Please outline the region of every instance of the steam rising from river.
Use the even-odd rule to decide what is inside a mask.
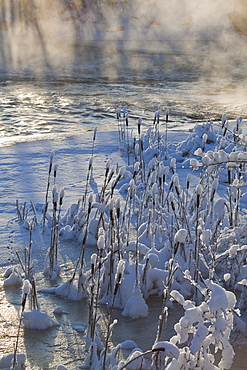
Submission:
[[[232,0],[206,0],[202,2],[195,0],[133,0],[129,1],[111,0],[92,1],[88,0],[76,0],[72,1],[62,0],[39,0],[29,1],[19,0],[14,2],[10,0],[0,0],[1,57],[2,62],[27,65],[30,61],[39,62],[41,57],[45,66],[55,63],[66,63],[73,61],[76,51],[74,46],[77,39],[92,40],[122,40],[124,45],[125,40],[145,41],[150,40],[186,40],[186,47],[194,49],[191,40],[200,39],[222,39],[229,38],[228,30],[230,26],[229,15],[232,11]]]
[[[144,76],[166,76],[171,79],[182,79],[185,72],[187,83],[190,70],[201,69],[196,77],[199,85],[205,86],[205,78],[209,81],[208,95],[214,94],[219,88],[214,101],[222,105],[222,110],[230,104],[238,110],[238,103],[246,100],[246,88],[241,81],[245,79],[247,70],[246,57],[246,37],[235,31],[230,21],[233,10],[233,0],[206,0],[202,2],[195,0],[88,0],[35,0],[31,1],[25,0],[0,0],[0,71],[4,79],[13,68],[19,77],[31,75],[39,78],[55,76],[58,72],[69,78],[77,76],[96,78],[101,77],[108,81],[125,81],[125,69],[132,72],[128,75],[135,79]],[[94,44],[87,40],[98,40],[97,45],[102,44],[96,54]],[[175,40],[183,40],[178,49],[174,44]],[[198,48],[198,40],[206,40]],[[143,79],[143,84],[150,85],[150,81]],[[158,59],[162,53],[170,56]],[[138,54],[138,50],[142,50],[142,54]],[[200,100],[200,94],[195,94]],[[200,66],[198,63],[201,54]]]

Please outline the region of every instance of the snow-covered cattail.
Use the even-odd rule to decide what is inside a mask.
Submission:
[[[186,180],[186,189],[188,190],[190,185],[191,177],[190,173],[189,175],[188,173]]]
[[[52,190],[53,198],[53,203],[55,210],[58,202],[59,195],[58,194],[58,192],[57,185],[54,185]]]
[[[54,167],[54,183],[56,178],[58,166],[57,163]]]
[[[120,217],[120,198],[117,198],[115,203],[116,213],[118,220]]]
[[[63,187],[60,191],[59,202],[59,204],[61,207],[63,200],[65,192]]]
[[[208,136],[205,132],[202,137],[202,150],[204,151],[205,150],[205,146],[207,142],[208,138]]]
[[[114,296],[116,295],[119,287],[121,283],[125,267],[125,262],[124,260],[120,260],[118,264],[115,280]]]
[[[53,149],[50,154],[50,160],[49,173],[50,175],[52,168],[53,160],[55,152]]]
[[[97,133],[97,127],[95,127],[94,130],[93,141],[95,141]]]
[[[156,121],[158,125],[159,124],[160,118],[160,113],[161,113],[159,109],[158,111],[156,111],[154,119],[154,124]]]
[[[141,130],[142,118],[139,118],[138,121],[138,134],[140,137]]]
[[[218,188],[219,183],[219,179],[217,178],[216,177],[213,181],[212,185],[211,186],[211,193],[210,200],[212,203],[215,194]]]
[[[23,294],[28,295],[30,293],[31,289],[31,285],[28,279],[26,279],[25,281],[24,279],[23,288]]]
[[[124,106],[123,109],[123,117],[126,118],[127,113],[128,115],[127,111],[128,107],[126,106]]]
[[[110,217],[112,225],[114,224],[114,218],[113,214],[114,206],[114,200],[112,199],[110,199],[109,206]]]
[[[202,185],[200,184],[198,184],[196,188],[196,193],[197,197],[196,198],[196,204],[197,208],[199,208],[200,202],[200,196],[202,195],[203,189]]]
[[[176,158],[172,158],[170,162],[170,168],[171,168],[173,173],[175,173],[176,169]]]
[[[133,178],[135,178],[140,168],[140,162],[137,161],[136,163],[135,161],[133,173]]]
[[[185,229],[179,229],[176,233],[174,237],[174,242],[177,243],[184,243],[186,239],[187,235],[187,230]]]
[[[57,185],[55,184],[52,189],[52,190],[53,198],[54,196],[58,191]]]
[[[121,117],[121,106],[119,106],[116,111],[116,115],[117,119],[120,119]]]
[[[157,118],[157,112],[155,112],[154,117],[153,124],[155,125]]]
[[[222,128],[223,128],[227,120],[227,116],[228,115],[224,114],[222,116],[221,122],[222,120]]]
[[[90,193],[88,198],[88,202],[90,206],[92,205],[93,201],[93,193]]]
[[[107,176],[112,165],[112,160],[110,159],[108,159],[106,163],[106,171],[105,176]]]
[[[174,253],[175,255],[177,251],[180,244],[184,244],[188,233],[186,229],[179,229],[176,233],[174,237]]]
[[[127,112],[125,116],[126,127],[128,127],[129,120],[129,116]]]
[[[105,239],[104,230],[102,234],[100,234],[101,233],[101,229],[100,227],[99,232],[100,235],[99,236],[97,242],[97,246],[99,250],[103,250],[105,247]]]
[[[22,304],[22,308],[24,309],[26,301],[28,295],[31,291],[32,287],[31,284],[27,278],[25,281],[24,279],[23,288],[23,293]]]
[[[133,179],[131,179],[130,182],[130,190],[132,193],[135,189],[135,183]]]
[[[89,170],[90,171],[92,167],[93,163],[93,156],[92,156],[89,161],[88,171]]]
[[[174,199],[174,195],[171,191],[171,194],[170,192],[168,198],[170,203],[173,210],[174,212],[175,210],[175,204]]]
[[[166,121],[166,123],[168,123],[169,113],[170,115],[170,111],[168,108],[165,113]]]
[[[95,253],[91,255],[91,269],[92,275],[94,274],[96,266],[97,260],[97,254]]]
[[[212,238],[212,233],[210,229],[207,229],[203,231],[200,236],[200,239],[204,245],[209,246],[211,238]]]

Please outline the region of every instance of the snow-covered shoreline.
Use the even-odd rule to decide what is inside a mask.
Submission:
[[[57,287],[41,289],[39,294],[53,293],[74,299],[82,299],[88,296],[91,284],[87,286],[87,279],[91,280],[95,290],[100,289],[89,307],[91,313],[97,312],[97,294],[101,304],[107,304],[124,309],[122,315],[133,318],[147,317],[148,309],[144,299],[154,294],[162,295],[164,280],[167,284],[164,293],[168,299],[165,306],[170,307],[174,298],[185,308],[185,316],[194,335],[198,331],[199,341],[192,340],[190,347],[191,356],[197,353],[216,330],[217,317],[221,317],[226,335],[217,339],[229,349],[226,353],[222,352],[222,368],[230,368],[233,354],[229,341],[233,317],[237,318],[234,308],[237,299],[231,291],[239,283],[244,284],[246,265],[244,254],[245,227],[242,221],[245,217],[244,171],[245,161],[245,138],[241,131],[242,119],[238,118],[234,124],[229,126],[226,115],[222,115],[222,123],[215,127],[212,122],[196,125],[192,133],[185,138],[184,134],[174,136],[159,132],[160,109],[155,114],[155,124],[145,133],[141,131],[141,120],[139,120],[134,142],[125,122],[127,116],[119,121],[119,131],[111,133],[92,133],[90,140],[84,137],[84,146],[80,137],[62,141],[44,142],[36,143],[33,147],[28,143],[15,145],[10,151],[19,149],[20,155],[26,153],[19,165],[22,169],[16,179],[18,186],[25,181],[31,185],[34,178],[36,183],[28,192],[29,197],[33,193],[38,218],[31,227],[32,209],[28,216],[22,209],[24,198],[18,199],[18,220],[13,218],[9,225],[13,254],[18,247],[20,257],[24,248],[32,254],[32,259],[44,252],[50,243],[49,231],[42,233],[42,221],[41,206],[44,202],[45,188],[40,192],[41,183],[46,184],[49,164],[49,152],[47,145],[41,149],[43,143],[49,144],[54,153],[50,158],[50,166],[54,166],[56,185],[52,184],[53,208],[58,189],[65,186],[65,196],[69,205],[63,205],[59,227],[59,237],[66,240],[78,240],[82,245],[82,251],[87,250],[87,244],[99,250],[87,256],[87,265],[91,267],[93,273],[102,267],[103,281],[96,277],[90,277],[90,270],[78,272],[83,290],[72,287],[69,279]],[[105,366],[110,369],[117,365],[113,352],[107,352],[98,360],[96,348],[101,346],[99,339],[92,340],[88,332],[86,338],[86,364],[100,369]],[[125,216],[134,224],[119,234],[114,248],[122,248],[111,253],[111,240],[115,234],[108,234],[117,215],[118,203],[123,225]],[[183,353],[163,342],[157,340],[151,352],[161,345],[165,354],[168,349],[173,361],[168,363],[170,367],[182,361]],[[183,325],[181,319],[176,327],[177,336],[173,336],[172,343],[182,342]],[[213,254],[220,264],[225,258],[231,262],[216,270],[209,260]],[[54,209],[49,208],[46,213],[54,237]],[[108,200],[104,204],[103,195],[107,198],[115,189],[124,200]],[[96,236],[95,222],[101,213],[107,215]],[[167,204],[170,210],[160,227],[156,212],[161,215]],[[146,212],[150,221],[139,223],[135,209],[138,204],[140,216]],[[115,293],[105,290],[107,279],[112,275]],[[51,278],[56,280],[54,263],[59,263],[59,258],[46,270]],[[143,184],[146,180],[149,196],[140,202]],[[5,289],[16,279],[9,271],[6,275]],[[245,296],[243,293],[237,305],[244,312]],[[85,203],[85,215],[78,207],[78,197]],[[117,324],[110,318],[108,330],[117,330]],[[200,360],[210,365],[214,358],[212,354]],[[244,331],[244,323],[239,317],[235,324]],[[192,259],[201,268],[195,270],[188,260]],[[156,236],[146,235],[147,227],[156,232]],[[192,312],[202,321],[201,326],[193,320]],[[186,220],[185,206],[193,220]],[[92,209],[96,210],[94,219],[88,218]],[[200,319],[201,312],[202,306],[208,313]],[[193,214],[200,206],[200,213],[193,219]],[[33,238],[32,246],[28,243],[31,231]],[[115,253],[112,272],[108,271]],[[87,226],[81,234],[80,224]],[[108,183],[108,175],[110,180],[107,192],[104,183]],[[138,231],[138,239],[134,236],[136,226]],[[140,259],[137,266],[136,252]],[[117,212],[113,220],[114,206]],[[196,287],[200,293],[196,293],[192,286]],[[78,168],[82,168],[78,179]],[[166,232],[172,239],[166,239]],[[174,232],[170,228],[174,222]],[[22,320],[25,326],[25,313]],[[206,294],[205,285],[210,292]],[[166,309],[160,314],[165,316]],[[69,179],[69,186],[64,184]],[[120,361],[120,368],[125,365]],[[128,204],[129,211],[124,210]],[[127,254],[133,258],[132,263]],[[81,183],[81,172],[84,177]],[[13,169],[13,161],[9,167]],[[126,288],[130,290],[126,296]],[[177,267],[182,273],[177,273]]]

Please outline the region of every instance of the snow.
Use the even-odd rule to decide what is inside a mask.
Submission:
[[[148,308],[147,304],[146,304],[141,291],[139,285],[136,285],[134,288],[131,296],[127,301],[125,305],[124,309],[122,313],[123,316],[130,316],[132,319],[143,318],[148,316]]]
[[[187,230],[185,229],[181,229],[177,231],[174,237],[174,242],[177,243],[184,243],[187,236]]]
[[[160,351],[164,352],[165,355],[169,357],[173,358],[173,357],[178,359],[179,355],[179,350],[176,346],[169,342],[165,341],[161,341],[154,344],[152,348],[152,351]]]
[[[121,348],[126,349],[133,349],[137,347],[137,344],[132,340],[127,340],[121,343]]]
[[[13,369],[12,368],[12,361],[14,357],[14,354],[9,354],[0,358],[0,369],[7,370]],[[26,361],[26,355],[21,353],[17,354],[17,364],[16,364],[14,369],[16,370],[20,370],[24,368],[23,367]]]
[[[190,354],[193,365],[204,347],[211,351],[200,358],[200,366],[214,361],[214,353],[210,348],[217,349],[219,341],[224,344],[220,363],[227,368],[232,364],[233,352],[229,339],[233,326],[235,306],[245,307],[246,263],[245,257],[247,230],[245,225],[246,215],[238,205],[243,184],[234,180],[225,192],[226,183],[217,178],[219,172],[229,171],[223,162],[221,171],[217,168],[224,157],[217,149],[213,124],[207,122],[205,126],[197,124],[187,138],[176,137],[183,140],[181,145],[172,145],[176,138],[171,135],[167,155],[154,128],[149,129],[142,137],[143,142],[136,150],[130,150],[130,164],[126,166],[126,142],[118,139],[118,132],[98,132],[92,159],[90,147],[81,154],[82,143],[77,137],[46,143],[57,148],[52,154],[53,163],[65,154],[67,161],[59,178],[59,166],[55,167],[56,175],[56,185],[51,184],[45,226],[43,222],[45,193],[47,183],[47,163],[52,160],[41,142],[34,143],[41,159],[38,167],[23,165],[24,185],[37,170],[45,173],[37,174],[37,181],[29,191],[17,192],[22,201],[33,194],[37,220],[32,222],[33,206],[25,219],[15,216],[15,209],[8,209],[7,202],[9,189],[6,189],[6,208],[11,216],[7,230],[2,229],[4,238],[12,237],[13,247],[1,250],[5,267],[11,262],[14,266],[4,271],[4,289],[12,288],[17,289],[23,284],[23,294],[34,296],[33,285],[36,270],[45,272],[46,285],[38,290],[38,294],[51,294],[89,306],[91,311],[89,323],[73,322],[72,328],[84,336],[86,356],[85,364],[99,369],[104,359],[104,350],[96,329],[101,319],[98,309],[99,305],[107,305],[110,313],[108,319],[109,338],[118,325],[111,315],[119,307],[123,317],[129,320],[147,320],[150,314],[147,299],[153,296],[162,296],[167,292],[167,305],[172,311],[176,302],[184,308],[184,314],[174,326],[176,334],[168,341],[157,341],[149,350],[162,352],[169,369],[181,364],[185,346]],[[60,322],[53,319],[49,311],[24,307],[21,323],[24,329],[41,330],[58,326]],[[73,241],[78,247],[70,264],[70,275],[63,270],[69,250],[57,252],[59,261],[51,259],[52,252],[51,229],[59,239]],[[122,349],[134,349],[128,361],[132,360],[126,368],[133,369],[143,366],[144,358],[134,359],[143,353],[132,338],[121,343]],[[184,153],[192,145],[199,158],[189,163],[193,168],[186,165],[191,158],[185,158]],[[58,320],[63,320],[63,315],[68,313],[59,305],[52,311]],[[22,143],[20,153],[25,156],[33,150],[31,143]],[[108,350],[105,358],[113,364],[117,362],[114,355],[118,350],[114,347],[116,352]],[[240,301],[230,289],[238,285],[242,287]],[[56,209],[60,196],[62,204],[61,212]],[[212,132],[210,143],[205,136],[205,132]],[[88,159],[91,167],[94,162],[93,173],[88,172]],[[86,181],[91,176],[94,180],[85,185],[80,176]],[[83,172],[78,173],[78,164],[83,166]],[[83,138],[86,147],[90,136]],[[197,145],[206,145],[199,152]],[[242,151],[239,144],[233,150]],[[13,148],[5,148],[7,155]],[[59,225],[54,224],[54,220],[59,220]],[[20,258],[25,250],[25,259]],[[33,238],[30,245],[30,232]],[[140,155],[140,146],[144,149]]]
[[[209,305],[211,312],[215,313],[218,311],[224,310],[228,308],[229,303],[228,298],[226,292],[223,288],[216,284],[211,282],[209,282],[209,286],[212,291],[209,303]]]
[[[12,268],[5,272],[6,279],[4,281],[4,286],[17,286],[22,284],[22,278],[20,273],[18,269],[17,268],[12,269]]]
[[[41,311],[34,309],[31,311],[27,311],[23,313],[23,324],[25,328],[30,329],[44,330],[54,326],[59,326],[59,324],[56,320],[52,319],[50,315],[45,311]]]

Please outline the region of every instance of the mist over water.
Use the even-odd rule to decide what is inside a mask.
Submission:
[[[86,130],[92,130],[95,126],[103,130],[113,129],[116,125],[114,114],[118,105],[128,105],[131,119],[130,124],[135,128],[138,116],[143,118],[144,126],[152,123],[153,115],[159,104],[171,111],[170,130],[191,129],[196,121],[209,119],[220,120],[222,114],[226,112],[231,120],[239,116],[247,117],[246,100],[246,36],[235,31],[230,21],[233,10],[233,1],[205,1],[199,6],[196,0],[173,1],[171,5],[168,0],[148,1],[93,1],[85,0],[69,1],[62,0],[44,1],[34,0],[32,8],[29,1],[18,1],[18,6],[13,6],[13,1],[1,0],[0,5],[0,104],[1,144],[10,144],[16,141],[34,140],[59,134],[64,135],[76,133]]]

